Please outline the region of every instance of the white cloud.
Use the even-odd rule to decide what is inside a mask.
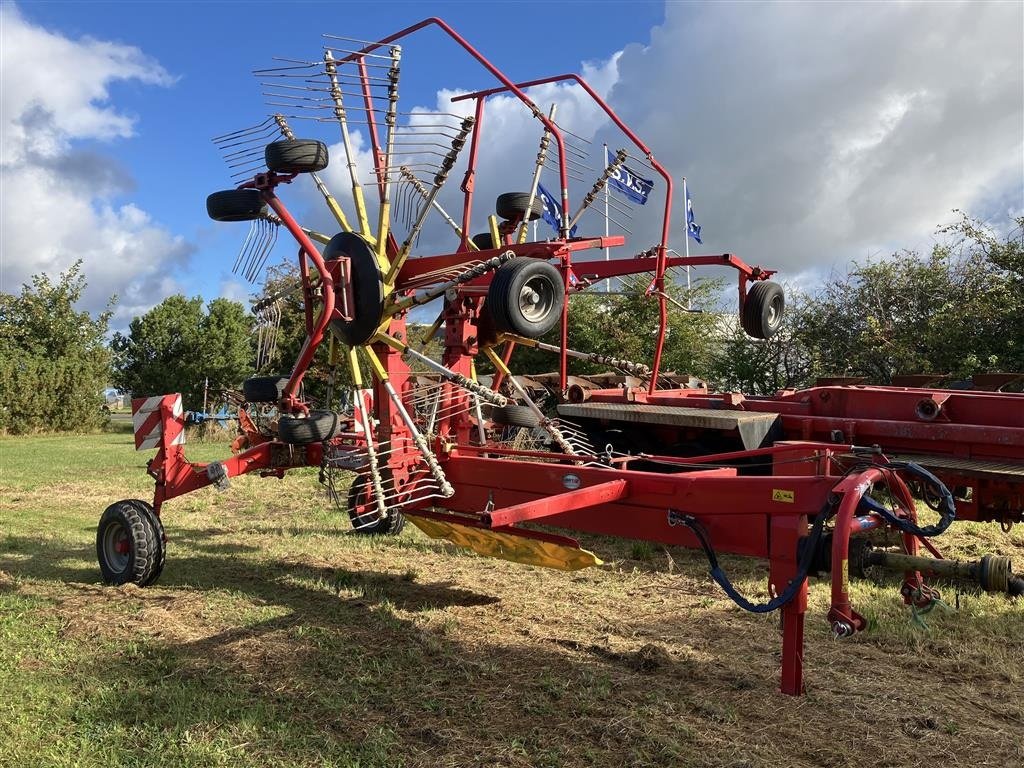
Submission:
[[[1021,4],[666,4],[666,19],[644,44],[631,44],[605,61],[583,65],[583,75],[639,134],[677,182],[670,245],[683,250],[683,207],[679,179],[686,174],[706,241],[690,252],[735,252],[749,262],[780,270],[779,278],[807,287],[853,260],[913,247],[927,249],[936,226],[951,219],[957,207],[995,221],[1024,209],[1024,57]],[[514,96],[488,98],[477,170],[471,233],[483,231],[499,192],[528,190],[541,131],[540,125]],[[591,143],[582,180],[571,182],[570,197],[574,208],[602,170],[601,141],[616,149],[629,143],[578,87],[549,83],[528,92],[542,111],[557,101],[559,125]],[[414,108],[414,123],[424,127],[448,112],[450,125],[471,112],[473,101],[450,102],[476,76],[468,70],[438,79],[436,104]],[[635,209],[625,255],[645,249],[658,240],[662,202],[657,191],[647,206]],[[433,213],[414,253],[426,256],[454,249],[453,233]],[[460,222],[467,145],[439,199]],[[341,145],[336,143],[325,179],[351,212],[351,198]],[[358,165],[372,213],[376,196],[368,142],[354,126]],[[316,225],[334,232],[336,228],[310,186],[300,205]],[[403,69],[425,66],[412,38],[403,53]],[[592,212],[582,219],[585,234],[603,230],[601,218]],[[321,138],[337,141],[336,126],[324,125]],[[553,189],[556,176],[545,170],[544,184]],[[526,70],[525,78],[546,73]],[[541,222],[540,237],[551,231]]]
[[[112,141],[133,136],[135,121],[109,104],[109,85],[126,79],[159,86],[174,82],[165,70],[136,48],[88,38],[72,40],[29,23],[12,3],[0,5],[0,68],[4,74],[0,110],[3,206],[0,214],[1,290],[14,293],[34,273],[45,272],[54,275],[82,258],[89,286],[82,307],[93,312],[103,308],[111,294],[119,294],[114,324],[119,326],[178,288],[167,269],[185,265],[192,248],[181,236],[174,236],[132,203],[116,204],[114,199],[132,189],[132,177],[111,158],[76,146],[78,140]]]
[[[487,99],[476,169],[471,234],[487,230],[486,216],[494,212],[494,202],[500,193],[529,190],[543,127],[515,96],[499,95]],[[396,162],[412,166],[428,189],[434,172],[417,164],[438,163],[449,147],[463,116],[474,113],[473,100],[451,102],[452,98],[467,91],[455,88],[440,88],[434,106],[399,107],[411,113],[399,124],[412,127],[401,130],[398,144],[427,141],[439,144],[412,155],[396,155]],[[583,146],[608,119],[579,87],[565,82],[534,87],[526,92],[545,114],[553,103],[557,105],[556,122],[579,138],[568,138],[575,146]],[[360,126],[352,124],[351,133],[358,178],[362,181],[371,224],[376,230],[377,194],[369,142]],[[331,164],[321,177],[341,203],[350,221],[354,222],[350,178],[341,141],[330,145]],[[456,245],[455,235],[436,213],[430,214],[414,254],[425,255],[450,252]],[[470,150],[468,141],[438,198],[445,210],[461,225],[463,196],[460,190]],[[337,227],[312,185],[303,183],[301,198],[295,199],[296,211],[314,228],[335,232]],[[603,62],[583,63],[583,76],[599,93],[606,94],[616,80],[619,52]],[[392,191],[393,221],[396,236],[401,243],[408,231],[403,223],[407,213],[415,214],[423,198],[408,194],[397,183]],[[306,123],[293,128],[303,137],[333,140],[337,135],[337,125],[319,129]],[[551,187],[557,178],[552,171],[545,171],[545,183]],[[403,67],[414,57],[407,48],[403,53]],[[587,161],[594,169],[593,178],[599,173],[596,159]],[[430,135],[442,124],[444,135]],[[287,205],[290,190],[280,190]],[[587,172],[586,188],[594,181]]]
[[[873,252],[927,246],[935,226],[951,219],[953,207],[998,219],[1024,207],[1024,52],[1021,35],[1023,6],[1018,3],[814,4],[711,4],[698,6],[668,3],[665,23],[654,30],[648,47],[628,46],[619,62],[620,77],[612,92],[612,103],[651,145],[656,156],[678,176],[686,174],[705,236],[704,252],[734,251],[749,260],[795,273],[817,267],[822,272]],[[676,201],[674,234],[681,242],[682,203]]]

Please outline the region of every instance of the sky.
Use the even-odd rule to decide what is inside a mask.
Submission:
[[[234,185],[211,137],[261,122],[272,111],[252,70],[274,65],[273,56],[310,61],[322,56],[323,33],[373,40],[434,14],[445,20],[516,81],[579,71],[643,139],[678,184],[685,174],[704,241],[690,253],[730,253],[780,271],[779,279],[809,288],[856,260],[884,257],[902,248],[928,250],[937,227],[964,210],[1000,229],[1024,211],[1024,2],[804,3],[556,2],[539,3],[0,2],[0,291],[15,292],[34,273],[56,274],[81,258],[89,285],[82,308],[99,312],[116,293],[115,330],[173,293],[243,299],[256,289],[231,271],[248,225],[216,223],[206,217],[205,196]],[[400,111],[424,142],[430,125],[455,123],[470,107],[452,96],[493,85],[491,77],[435,29],[403,42]],[[496,194],[529,189],[541,129],[517,101],[502,95],[487,101],[472,230],[481,231]],[[558,125],[573,133],[580,178],[569,185],[573,207],[602,171],[601,144],[626,148],[627,140],[577,87],[548,84],[529,93],[542,110],[556,104]],[[646,206],[613,210],[612,232],[629,231],[623,256],[642,251],[657,241],[666,190],[658,181]],[[323,179],[350,211],[352,193],[337,124],[292,119],[296,134],[328,142],[333,160]],[[301,222],[324,232],[338,229],[306,178],[279,193]],[[452,235],[436,215],[428,220],[415,254],[450,252]],[[354,162],[364,182],[372,167],[365,134],[353,125]],[[446,208],[459,211],[463,156],[439,198]],[[669,246],[685,249],[683,207],[677,188]],[[600,205],[580,219],[584,234],[603,232]],[[270,262],[294,256],[294,246],[280,237]],[[558,177],[546,170],[541,182],[554,189]],[[653,178],[639,159],[626,164]]]

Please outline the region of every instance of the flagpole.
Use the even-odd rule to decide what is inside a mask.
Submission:
[[[690,206],[686,179],[685,175],[682,179],[682,191],[684,202],[684,211],[685,225],[684,238],[685,246],[684,251],[687,258],[689,257],[689,248],[690,230],[689,217]],[[691,304],[691,286],[690,265],[686,264],[687,288],[687,310],[692,309]]]
[[[609,235],[609,186],[605,183],[604,192],[604,233],[606,239]],[[603,143],[604,155],[604,167],[607,168],[608,164],[608,157],[607,144]],[[605,254],[605,262],[609,261],[610,257],[610,248],[606,245],[604,250]],[[605,284],[606,293],[610,293],[610,278],[606,278]]]

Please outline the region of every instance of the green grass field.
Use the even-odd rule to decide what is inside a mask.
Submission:
[[[832,639],[826,621],[828,584],[813,584],[807,630],[806,697],[783,697],[776,692],[780,648],[776,616],[754,616],[738,610],[707,577],[706,564],[699,553],[601,538],[583,541],[607,561],[603,567],[567,574],[486,559],[427,538],[410,527],[398,538],[373,540],[350,534],[347,520],[326,502],[311,470],[276,480],[239,478],[225,494],[209,489],[167,504],[163,515],[170,540],[164,577],[150,589],[103,587],[95,560],[94,527],[106,505],[125,497],[151,498],[152,486],[129,433],[0,439],[0,766],[793,766],[1020,765],[1024,759],[1024,606],[968,590],[959,595],[959,610],[929,614],[927,631],[912,624],[893,581],[856,584],[856,607],[872,621],[870,630],[844,642]],[[1024,569],[1022,529],[1004,535],[996,526],[957,524],[944,541],[951,555],[1012,554]],[[764,595],[764,565],[726,558],[745,592]],[[226,444],[188,446],[193,460],[224,456]]]

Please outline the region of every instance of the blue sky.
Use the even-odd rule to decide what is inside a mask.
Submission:
[[[882,256],[900,247],[928,248],[935,227],[951,219],[956,206],[998,225],[1024,210],[1022,4],[694,4],[650,2],[438,3],[114,3],[4,2],[3,291],[15,291],[31,272],[60,270],[81,255],[92,289],[86,303],[95,311],[112,291],[122,296],[115,326],[174,292],[242,297],[248,289],[229,272],[245,228],[214,224],[205,215],[206,194],[231,185],[210,136],[258,122],[268,113],[251,70],[269,64],[272,55],[309,59],[319,55],[321,32],[375,39],[432,14],[444,18],[515,80],[584,70],[677,177],[686,173],[706,235],[704,252],[733,251],[807,285],[854,259]],[[433,31],[403,61],[402,107],[444,108],[438,91],[486,87],[491,81]],[[537,95],[557,102],[573,130],[617,147],[616,133],[562,90]],[[508,118],[504,142],[534,154],[538,132],[530,122]],[[329,226],[309,191],[296,189],[292,201],[315,225]],[[653,206],[646,206],[633,222],[638,250],[649,246]],[[518,189],[496,155],[486,190]],[[288,255],[282,239],[274,258]],[[336,143],[337,133],[316,136]]]

